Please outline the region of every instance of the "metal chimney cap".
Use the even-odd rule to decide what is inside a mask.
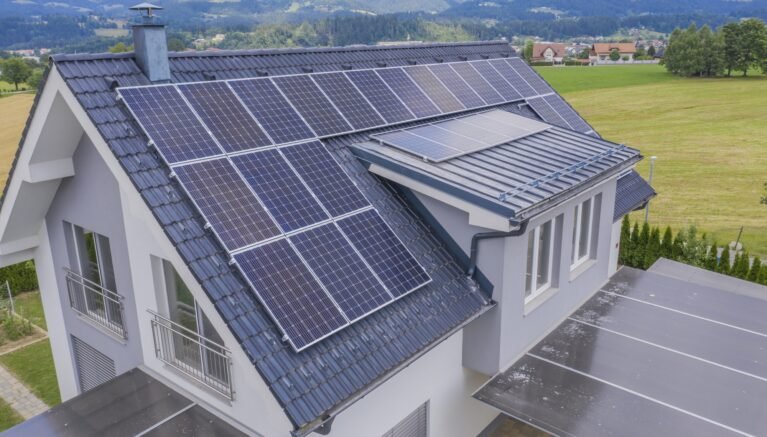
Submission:
[[[128,9],[132,10],[141,11],[146,11],[148,15],[148,16],[152,16],[152,11],[155,10],[163,10],[163,7],[159,6],[146,2],[145,2],[133,6]]]

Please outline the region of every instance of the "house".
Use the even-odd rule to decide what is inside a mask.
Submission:
[[[590,60],[592,64],[605,63],[613,62],[610,57],[615,50],[620,55],[619,62],[632,62],[634,59],[634,54],[636,51],[636,46],[632,43],[593,43],[590,54]]]
[[[538,62],[561,63],[566,55],[566,45],[563,43],[534,43],[533,47],[533,51],[531,59],[532,62]]]
[[[616,267],[621,218],[656,194],[632,168],[643,158],[636,149],[604,140],[543,79],[502,42],[413,44],[332,48],[167,53],[163,26],[151,21],[134,26],[136,53],[55,55],[26,127],[0,207],[0,265],[35,259],[61,393],[65,403],[10,430],[10,435],[179,435],[192,429],[197,435],[468,436],[498,425],[499,411],[549,430],[593,435],[604,422],[607,432],[689,428],[704,435],[723,429],[707,416],[710,402],[683,410],[673,400],[654,402],[638,388],[627,391],[608,384],[610,375],[582,382],[595,405],[563,398],[579,391],[556,389],[560,382],[589,377],[589,369],[610,370],[609,363],[561,346],[569,337],[598,355],[603,336],[622,349],[619,370],[675,364],[664,378],[685,376],[689,357],[631,339],[654,329],[689,327],[682,346],[696,345],[693,328],[714,319],[710,334],[748,341],[723,342],[740,356],[760,350],[758,333],[765,334],[760,304],[732,295],[750,317],[742,329],[724,332],[725,324],[739,326],[738,314],[715,312],[719,306],[663,312],[661,306],[684,306],[667,293],[686,281]],[[758,360],[743,359],[749,369],[732,372],[722,365],[703,368],[702,377],[731,376],[738,397],[709,396],[724,415],[727,401],[743,409],[735,417],[751,417],[763,392],[759,380],[741,391],[748,371],[759,375]],[[639,333],[623,334],[619,325],[599,336],[573,336],[612,320],[606,306],[670,324],[636,322]],[[580,356],[583,366],[570,370],[556,360]],[[703,286],[699,291],[718,305],[722,293]],[[569,420],[570,414],[605,417],[585,423]],[[511,389],[529,381],[539,384],[526,392]],[[571,327],[572,313],[591,318]],[[634,355],[618,339],[645,350]],[[538,344],[554,331],[561,341]],[[654,295],[670,301],[650,305]]]

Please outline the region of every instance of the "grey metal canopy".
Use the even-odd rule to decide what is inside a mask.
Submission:
[[[618,435],[623,436],[677,435],[716,436],[739,435],[767,435],[767,287],[762,299],[673,278],[673,269],[665,269],[663,275],[624,267],[610,282],[556,329],[508,369],[492,379],[473,396],[499,409],[508,415],[555,435],[580,436]],[[725,289],[732,284],[724,280]]]
[[[245,434],[139,369],[133,369],[104,384],[71,399],[6,431],[3,436],[70,436],[74,437],[103,436],[151,436],[155,437],[196,436],[239,437]]]

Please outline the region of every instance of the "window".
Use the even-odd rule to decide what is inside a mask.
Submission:
[[[419,406],[419,407],[391,429],[385,433],[382,437],[428,437],[428,411],[429,403],[427,402]]]
[[[572,245],[571,270],[578,267],[591,257],[592,251],[592,237],[594,226],[594,219],[596,198],[590,198],[576,206],[574,210]]]
[[[525,302],[529,301],[542,292],[551,287],[552,283],[554,244],[554,220],[549,220],[528,233],[527,262],[525,297]]]

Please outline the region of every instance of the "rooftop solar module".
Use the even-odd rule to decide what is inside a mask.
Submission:
[[[395,298],[400,297],[428,283],[430,279],[428,275],[398,238],[375,210],[368,210],[340,220],[338,224],[358,251]]]
[[[514,68],[503,59],[496,59],[489,62],[514,88],[522,97],[527,98],[534,96],[538,94]]]
[[[470,64],[506,101],[516,101],[522,99],[523,97],[510,83],[507,79],[506,79],[487,61],[478,61],[470,63]]]
[[[348,324],[347,320],[291,245],[286,239],[282,239],[235,255],[235,259],[261,300],[295,349],[300,350]]]
[[[561,127],[570,128],[570,126],[559,113],[550,106],[544,98],[537,97],[539,98],[528,99],[527,101],[530,106],[541,118],[547,122]]]
[[[274,77],[273,81],[280,89],[318,136],[325,136],[354,130],[334,107],[328,99],[308,75]]]
[[[253,190],[257,194],[284,232],[290,232],[330,218],[277,149],[272,149],[232,157],[233,162]]]
[[[219,155],[223,153],[192,110],[187,104],[174,86],[155,86],[157,87],[125,88],[119,90],[119,94],[149,138],[155,145],[160,153],[169,164]]]
[[[234,93],[225,82],[207,82],[191,84],[179,85],[178,88],[224,149],[228,152],[234,152],[271,145],[271,141],[254,119],[240,102]]]
[[[441,81],[466,108],[475,108],[485,106],[485,102],[449,64],[436,64],[428,67],[433,74]]]
[[[343,73],[325,73],[313,75],[312,78],[316,82],[338,109],[351,124],[355,130],[360,130],[386,124],[384,120],[352,83]]]
[[[458,100],[426,66],[416,66],[403,68],[403,69],[411,78],[429,97],[443,113],[447,113],[459,111],[465,109],[464,105]]]
[[[514,56],[514,58],[508,58],[506,61],[535,91],[539,95],[551,93],[555,91],[523,60]]]
[[[440,162],[518,139],[545,130],[548,126],[535,120],[500,110],[493,110],[485,112],[401,130],[371,135],[371,139],[416,155],[428,161]]]
[[[376,72],[394,92],[407,106],[417,118],[429,117],[440,114],[440,110],[432,102],[421,89],[402,69],[397,68],[376,70]]]
[[[373,70],[359,70],[346,72],[346,76],[350,79],[384,118],[387,123],[396,123],[413,119],[415,116]]]
[[[496,91],[494,87],[484,79],[480,73],[473,67],[471,63],[454,63],[450,65],[457,74],[483,99],[486,104],[496,104],[504,102],[504,97]]]
[[[222,158],[176,167],[174,171],[185,189],[198,207],[205,218],[212,226],[219,238],[228,250],[234,250],[279,235],[280,231],[267,212],[227,159]]]
[[[552,94],[544,97],[544,99],[569,125],[573,129],[584,133],[593,130],[575,111],[572,107],[568,104],[557,94]]]
[[[230,85],[275,143],[283,143],[311,138],[315,135],[277,88],[269,79],[257,79],[230,81]]]

